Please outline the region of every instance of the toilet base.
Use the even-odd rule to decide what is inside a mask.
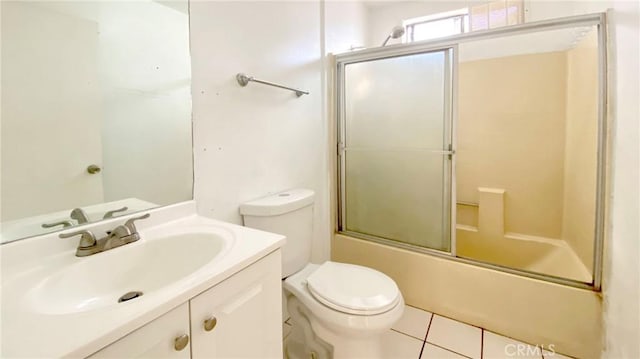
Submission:
[[[289,295],[287,303],[292,325],[291,331],[284,344],[285,358],[294,359],[355,359],[359,358],[374,359],[384,358],[382,344],[382,335],[390,329],[381,330],[374,330],[364,334],[362,330],[346,336],[344,330],[338,333],[311,315],[306,307],[294,296]],[[403,303],[401,305],[400,314],[403,308]]]
[[[310,321],[306,315],[300,312],[298,308],[299,303],[295,298],[291,297],[290,304],[288,310],[293,310],[295,314],[291,316],[290,322],[292,326],[291,330],[284,342],[283,350],[285,359],[330,359],[334,357],[333,352],[333,346],[317,336],[314,332]]]

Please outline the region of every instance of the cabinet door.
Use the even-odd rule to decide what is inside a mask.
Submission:
[[[191,300],[191,314],[192,354],[193,358],[282,358],[282,342],[281,313],[282,309],[281,288],[281,261],[280,250],[277,250],[243,270]]]
[[[183,359],[190,358],[190,343],[188,342],[182,349],[180,344],[184,344],[184,336],[177,345],[176,340],[179,336],[187,335],[187,340],[189,340],[189,307],[187,302],[178,307],[104,348],[89,357],[90,359],[105,358],[162,358]]]

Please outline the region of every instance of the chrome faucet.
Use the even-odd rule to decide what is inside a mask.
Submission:
[[[85,211],[80,208],[74,208],[71,213],[70,216],[71,219],[75,219],[79,224],[89,223],[89,218],[86,213]]]
[[[107,232],[106,236],[97,240],[93,233],[88,230],[82,230],[69,233],[60,233],[59,238],[68,238],[80,235],[80,241],[76,251],[76,256],[81,257],[88,256],[115,248],[139,240],[140,236],[134,222],[141,219],[145,219],[150,217],[149,213],[141,216],[128,219],[123,225],[119,225],[111,231]]]

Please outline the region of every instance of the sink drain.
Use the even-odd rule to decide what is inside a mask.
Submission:
[[[143,295],[143,292],[139,291],[131,291],[121,296],[118,300],[119,303],[128,301],[139,297]]]

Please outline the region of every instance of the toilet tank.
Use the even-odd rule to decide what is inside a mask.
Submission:
[[[275,233],[286,236],[286,243],[282,248],[283,274],[284,278],[302,269],[310,261],[313,224],[313,213],[314,191],[306,189],[294,189],[271,195],[245,203],[240,206],[240,213],[243,217],[244,226]]]

